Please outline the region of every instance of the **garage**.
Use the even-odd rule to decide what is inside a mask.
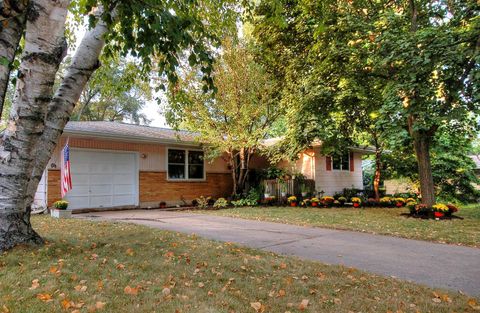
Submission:
[[[71,148],[70,157],[73,189],[67,193],[65,198],[69,203],[69,209],[102,208],[125,206],[138,206],[138,156],[136,152],[101,151]]]

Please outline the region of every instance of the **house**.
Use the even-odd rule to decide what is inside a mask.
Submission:
[[[68,139],[69,144],[73,189],[64,197],[70,203],[69,208],[74,210],[83,209],[121,207],[158,207],[160,202],[165,202],[169,205],[188,203],[202,195],[217,197],[229,196],[232,189],[231,173],[225,158],[219,157],[210,161],[204,160],[202,147],[196,142],[194,133],[169,129],[112,122],[69,122],[47,167],[35,197],[35,206],[49,206],[61,198],[60,187],[60,152]],[[304,151],[296,162],[280,162],[279,166],[287,167],[302,173],[308,178],[315,180],[316,189],[330,195],[345,188],[362,188],[362,156],[367,150],[353,149],[342,157],[332,157],[320,155],[320,146],[313,144],[311,149]],[[256,154],[251,163],[253,168],[258,170],[268,166],[268,160]]]

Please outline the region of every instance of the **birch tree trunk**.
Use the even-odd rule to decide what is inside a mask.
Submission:
[[[100,66],[99,57],[105,42],[103,37],[108,30],[107,26],[103,21],[99,20],[95,27],[86,32],[74,56],[65,76],[48,107],[48,111],[45,120],[45,126],[42,134],[37,143],[35,148],[36,152],[35,163],[29,183],[26,198],[28,203],[31,204],[43,172],[55,148],[59,141],[64,128],[73,112],[74,108],[78,101],[88,81],[95,70]],[[96,13],[98,17],[103,12],[102,9],[98,9]]]
[[[28,3],[28,0],[23,0],[19,1],[9,2],[6,0],[0,8],[0,23],[1,21],[0,30],[0,120],[2,116],[3,108],[11,70],[11,66],[14,60],[17,49],[24,30],[26,20],[25,16]]]
[[[29,197],[27,193],[31,177],[38,151],[38,142],[43,131],[45,117],[51,98],[55,75],[66,50],[66,43],[64,35],[67,12],[69,0],[32,0],[25,29],[25,48],[22,56],[12,109],[8,123],[0,142],[0,251],[8,249],[18,244],[27,243],[42,244],[42,239],[32,228],[30,222],[30,211],[31,201],[27,201]]]

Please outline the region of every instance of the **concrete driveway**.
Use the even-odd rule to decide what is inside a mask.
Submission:
[[[97,220],[107,220],[129,222],[167,230],[199,235],[206,238],[222,241],[233,242],[250,247],[322,262],[329,264],[339,264],[387,276],[391,276],[435,287],[459,290],[474,296],[480,295],[480,249],[434,243],[356,232],[297,226],[233,218],[178,212],[171,212],[159,210],[132,210],[88,213],[73,215],[77,218]]]

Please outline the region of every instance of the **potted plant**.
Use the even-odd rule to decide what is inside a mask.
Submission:
[[[333,204],[335,200],[333,197],[329,196],[324,196],[321,198],[321,202],[324,207],[331,207]]]
[[[433,212],[434,210],[434,215],[435,219],[439,219],[445,216],[445,213],[449,212],[449,209],[447,205],[443,204],[436,204],[432,206]]]
[[[296,207],[297,205],[297,200],[296,196],[291,196],[289,197],[288,197],[287,201],[290,205],[292,207]]]
[[[353,207],[357,208],[360,207],[362,202],[360,198],[358,197],[353,197],[351,200],[353,204]]]
[[[399,197],[394,199],[395,203],[395,206],[398,207],[403,207],[405,205],[406,201],[404,198]]]
[[[72,213],[72,211],[71,210],[67,210],[69,204],[67,201],[63,200],[59,200],[59,201],[54,202],[53,207],[51,210],[51,216],[57,218],[70,218]]]
[[[345,204],[347,200],[344,196],[341,196],[337,199],[340,204],[341,205],[343,206]]]
[[[312,207],[317,207],[320,201],[318,198],[315,197],[310,199],[310,203]]]

